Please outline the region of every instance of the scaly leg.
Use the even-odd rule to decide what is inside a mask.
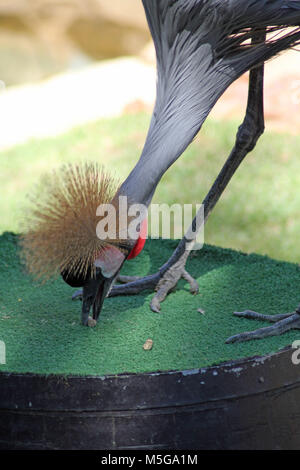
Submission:
[[[266,327],[257,329],[249,332],[245,332],[229,337],[226,341],[226,343],[244,342],[254,339],[260,339],[272,336],[280,335],[288,331],[295,329],[300,329],[300,304],[294,312],[275,315],[266,315],[262,314],[249,310],[241,312],[234,312],[234,315],[244,318],[271,322],[273,325]]]

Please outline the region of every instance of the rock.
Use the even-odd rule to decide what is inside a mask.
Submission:
[[[151,339],[147,339],[143,346],[143,349],[146,350],[151,350],[153,346],[153,340]]]

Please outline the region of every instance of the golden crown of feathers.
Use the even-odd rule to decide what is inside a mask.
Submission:
[[[94,261],[101,251],[109,244],[118,244],[119,240],[101,240],[97,237],[96,228],[99,217],[96,212],[99,205],[110,203],[115,195],[118,188],[116,180],[101,166],[95,163],[84,163],[74,165],[68,164],[53,172],[42,179],[31,198],[30,208],[26,211],[25,232],[21,239],[21,256],[29,272],[36,278],[48,279],[66,270],[70,275],[86,275],[89,269],[93,276],[95,270]]]

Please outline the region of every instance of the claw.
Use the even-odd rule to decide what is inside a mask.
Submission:
[[[283,319],[286,318],[290,317],[294,312],[275,315],[267,315],[255,312],[256,311],[248,310],[244,310],[246,311],[238,312],[234,312],[234,315],[240,317],[244,318],[270,322],[274,323]]]
[[[197,281],[185,270],[184,269],[182,276],[183,279],[187,281],[190,285],[190,290],[191,294],[196,295],[199,293],[199,286]]]
[[[152,299],[150,305],[151,310],[156,313],[160,313],[161,307],[161,303],[164,301],[171,289],[175,287],[176,286],[171,286],[166,283],[159,281],[161,282],[161,286],[157,288],[157,292],[156,293]]]
[[[160,302],[157,297],[157,295],[155,295],[151,301],[150,303],[150,307],[152,311],[156,313],[160,313],[161,307]]]

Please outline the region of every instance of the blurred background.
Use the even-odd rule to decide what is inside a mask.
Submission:
[[[24,204],[34,185],[41,175],[65,162],[95,160],[106,165],[121,179],[125,178],[140,155],[147,131],[155,98],[155,54],[140,0],[0,0],[0,231],[22,231],[21,223]],[[241,166],[208,221],[205,232],[205,242],[270,256],[299,263],[300,203],[300,51],[290,50],[267,64],[265,95],[266,131],[255,149]],[[243,118],[247,96],[247,74],[232,85],[216,106],[194,142],[163,178],[153,200],[157,203],[200,203],[213,182],[233,145],[237,127]]]

